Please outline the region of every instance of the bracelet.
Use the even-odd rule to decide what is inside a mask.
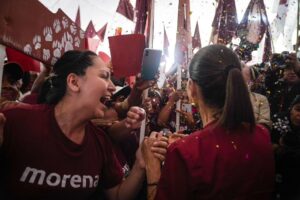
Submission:
[[[147,186],[157,186],[158,184],[158,182],[155,182],[151,183],[147,183]]]

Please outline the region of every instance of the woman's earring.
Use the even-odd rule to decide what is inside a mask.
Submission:
[[[190,103],[191,103],[193,106],[198,107],[197,101],[193,98],[192,98]]]

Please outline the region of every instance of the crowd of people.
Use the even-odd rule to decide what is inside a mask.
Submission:
[[[122,89],[116,92],[117,83],[110,64],[103,62],[101,58],[91,51],[68,51],[52,66],[44,66],[39,74],[31,79],[18,63],[8,62],[4,65],[2,88],[0,103],[0,195],[5,199],[147,199],[270,199],[278,200],[300,199],[300,73],[300,64],[295,54],[291,53],[283,59],[281,54],[274,54],[270,62],[252,66],[243,63],[234,51],[224,45],[209,45],[199,50],[193,57],[188,67],[187,76],[182,79],[182,89],[177,89],[176,74],[169,75],[163,87],[159,88],[156,80],[144,80],[138,76],[132,88],[122,83]],[[146,138],[140,143],[140,128],[144,119],[146,123]],[[177,125],[176,114],[181,116]]]

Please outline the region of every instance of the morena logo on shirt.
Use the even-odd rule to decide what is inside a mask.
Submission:
[[[91,175],[70,175],[65,174],[61,175],[57,173],[54,172],[50,173],[46,173],[46,171],[33,168],[29,167],[26,167],[20,179],[21,182],[27,182],[33,184],[37,183],[39,185],[44,185],[45,183],[49,186],[55,187],[56,186],[63,188],[67,187],[78,188],[93,188],[97,187],[99,179],[99,175],[95,175],[94,177]]]

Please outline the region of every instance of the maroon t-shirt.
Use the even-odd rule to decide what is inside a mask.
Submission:
[[[86,126],[85,136],[82,144],[78,145],[70,140],[63,134],[56,121],[54,115],[54,107],[45,105],[27,105],[3,111],[7,119],[4,129],[4,142],[1,151],[1,177],[2,184],[4,185],[4,192],[8,199],[90,199],[102,189],[107,189],[117,185],[122,179],[122,171],[120,166],[116,160],[110,141],[102,131],[89,123]]]
[[[270,199],[273,188],[274,178],[274,161],[272,148],[269,135],[267,129],[261,126],[256,126],[254,133],[250,133],[244,129],[226,133],[224,129],[220,128],[210,124],[201,131],[196,132],[186,138],[177,141],[169,147],[161,178],[157,188],[157,192],[156,199],[164,199],[168,200],[172,199],[181,200],[197,199],[206,200],[221,200],[234,199],[238,200],[245,199],[265,200]]]
[[[40,94],[36,93],[32,93],[32,92],[28,94],[26,94],[26,95],[22,97],[21,102],[31,104],[37,104],[38,102],[38,95]]]

